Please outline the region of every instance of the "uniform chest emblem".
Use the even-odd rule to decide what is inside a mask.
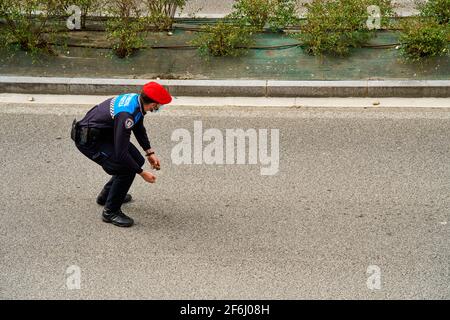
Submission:
[[[132,126],[133,128],[134,122],[133,120],[129,118],[129,120],[128,118],[125,122],[125,127],[126,129],[130,129]]]

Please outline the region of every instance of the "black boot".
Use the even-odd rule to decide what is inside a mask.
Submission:
[[[120,227],[130,227],[134,224],[134,220],[131,218],[127,216],[119,209],[118,211],[114,212],[113,212],[108,209],[104,209],[102,214],[102,218],[104,222],[113,224]]]
[[[96,201],[98,205],[104,206],[106,202],[107,198],[103,193],[102,191],[98,196]],[[123,202],[124,203],[130,202],[132,200],[132,196],[130,194],[126,194],[126,195]]]

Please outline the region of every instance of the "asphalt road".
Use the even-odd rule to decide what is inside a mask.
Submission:
[[[100,168],[79,153],[68,136],[73,114],[82,114],[88,107],[66,106],[21,106],[0,104],[0,242],[0,299],[31,298],[83,299],[100,298],[191,299],[343,299],[356,298],[379,299],[450,299],[449,239],[450,173],[450,111],[397,110],[393,111],[350,110],[340,111],[235,109],[177,109],[146,117],[146,124],[153,145],[162,159],[162,170],[157,173],[158,181],[155,185],[146,184],[138,175],[131,190],[135,200],[122,209],[137,221],[131,229],[123,229],[101,222],[101,208],[94,201],[107,177]],[[170,138],[174,129],[185,128],[192,133],[195,120],[202,120],[204,128],[280,129],[280,171],[274,176],[261,176],[259,165],[176,165],[171,163],[171,151],[175,143]],[[81,273],[80,289],[68,290],[66,268],[77,265]],[[380,287],[367,287],[369,265],[380,271]]]

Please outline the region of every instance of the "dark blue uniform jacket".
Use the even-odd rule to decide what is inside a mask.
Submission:
[[[140,146],[145,150],[151,149],[151,146],[143,122],[145,112],[140,102],[138,94],[125,94],[112,98],[108,99],[92,108],[78,124],[82,127],[98,128],[102,130],[102,136],[110,137],[114,145],[115,159],[125,165],[138,174],[142,172],[142,169],[129,153],[129,148],[131,132],[133,132]]]

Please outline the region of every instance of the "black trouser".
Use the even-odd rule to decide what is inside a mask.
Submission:
[[[106,173],[107,173],[113,176],[104,187],[101,193],[107,198],[105,208],[114,211],[120,210],[123,201],[134,180],[136,173],[116,160],[114,153],[114,144],[111,142],[102,140],[90,145],[82,145],[76,143],[77,148],[87,157],[101,166]],[[140,166],[144,166],[145,160],[136,147],[131,142],[128,150],[130,154],[139,165]]]

